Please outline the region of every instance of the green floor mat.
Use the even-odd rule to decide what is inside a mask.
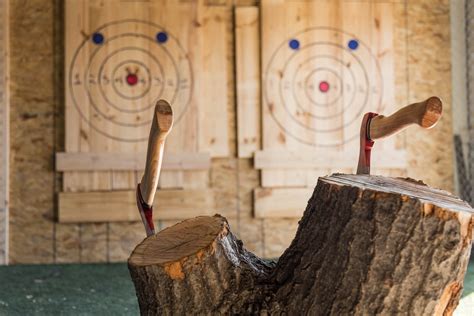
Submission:
[[[135,315],[139,314],[138,306],[133,285],[130,278],[127,266],[123,264],[41,265],[23,265],[0,267],[0,315]]]

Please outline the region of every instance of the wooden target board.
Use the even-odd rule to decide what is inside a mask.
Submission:
[[[173,129],[167,139],[164,164],[159,186],[163,189],[206,189],[208,185],[210,157],[224,157],[229,155],[227,109],[228,95],[228,36],[226,32],[231,22],[231,11],[227,6],[209,5],[200,1],[176,1],[160,0],[138,1],[94,0],[69,0],[65,6],[65,59],[66,129],[65,153],[57,154],[57,170],[64,172],[63,190],[69,192],[124,189],[134,189],[141,176],[154,106],[159,99],[166,99],[172,106],[175,119]],[[69,195],[60,195],[60,220],[61,216],[61,205],[67,205],[65,198],[77,198]],[[85,167],[83,161],[90,161]]]
[[[393,44],[391,3],[339,1],[262,1],[262,17],[263,117],[264,128],[263,141],[264,149],[270,148],[319,150],[323,153],[325,149],[339,151],[352,149],[358,142],[361,117],[368,111],[380,113],[394,110]]]
[[[80,45],[76,49],[69,65],[67,83],[69,99],[86,124],[99,135],[117,142],[141,143],[147,140],[155,103],[160,99],[168,100],[172,104],[176,119],[174,123],[179,124],[190,104],[193,93],[193,71],[188,55],[179,40],[162,26],[145,20],[128,19],[110,21],[101,25],[88,37],[83,39]]]
[[[162,98],[170,102],[175,113],[175,123],[173,132],[168,139],[167,150],[173,152],[208,152],[213,156],[227,156],[229,151],[227,135],[227,85],[225,80],[227,76],[227,37],[225,33],[226,24],[230,22],[230,11],[225,7],[201,5],[197,2],[156,0],[150,1],[78,0],[66,2],[66,151],[71,152],[127,152],[145,149],[155,102]],[[196,20],[196,15],[203,19],[202,24]]]
[[[304,209],[304,204],[297,207],[285,202],[287,192],[307,194],[307,187],[313,188],[318,176],[338,172],[354,173],[358,161],[360,126],[363,115],[368,111],[388,115],[407,104],[396,104],[394,94],[396,81],[395,72],[394,12],[402,7],[404,2],[390,1],[318,1],[262,0],[260,7],[261,60],[262,148],[255,152],[255,167],[262,170],[261,181],[262,188],[255,191],[255,213],[260,217],[290,217],[299,215],[299,209]],[[402,175],[406,167],[405,152],[395,136],[378,142],[373,152],[373,167],[375,173]],[[274,205],[280,206],[277,211]]]

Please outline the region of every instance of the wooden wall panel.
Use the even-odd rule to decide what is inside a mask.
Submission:
[[[56,150],[63,151],[64,138],[52,136],[64,134],[63,114],[64,104],[61,97],[64,44],[61,35],[65,26],[62,1],[31,0],[22,2],[10,1],[12,15],[10,21],[12,35],[10,40],[11,50],[11,147],[10,170],[11,176],[10,263],[49,263],[60,260],[60,248],[70,253],[68,248],[80,245],[82,239],[86,243],[96,237],[107,246],[105,255],[100,251],[100,261],[125,261],[133,248],[144,236],[143,225],[139,222],[103,223],[103,230],[97,236],[93,226],[76,225],[84,227],[79,233],[75,229],[68,240],[60,231],[73,224],[55,223],[55,194],[62,189],[53,181],[60,178],[54,171],[52,160]],[[444,141],[450,134],[451,122],[449,101],[451,97],[449,33],[449,3],[444,0],[422,0],[406,2],[394,0],[394,24],[395,57],[396,105],[403,105],[432,93],[440,94],[447,107],[440,125],[428,132],[411,129],[404,135],[396,138],[397,146],[403,149],[408,142],[407,151],[408,172],[404,175],[424,180],[431,185],[451,191],[452,186],[451,149]],[[235,145],[230,148],[231,156],[211,165],[206,181],[224,185],[219,194],[235,208],[227,207],[224,202],[218,203],[226,212],[236,214],[231,223],[233,231],[239,226],[239,235],[247,246],[260,255],[276,257],[288,246],[296,228],[297,219],[260,219],[253,216],[253,190],[260,186],[259,171],[254,169],[250,158],[236,159]],[[233,71],[229,71],[227,81],[228,142],[237,145],[236,139]],[[234,59],[232,38],[228,36],[227,65],[231,70]],[[163,228],[175,221],[160,221]],[[254,5],[254,0],[236,2]],[[231,35],[234,31],[228,24],[227,30]],[[42,38],[42,41],[32,41],[31,38]],[[77,259],[78,253],[67,257]],[[396,175],[400,170],[388,170]]]
[[[306,207],[307,202],[313,193],[314,187],[310,187],[306,188],[276,188],[272,189],[268,188],[262,188],[254,190],[254,197],[255,217],[260,218],[301,218]]]
[[[123,221],[127,222],[136,221],[140,221],[140,219],[136,204],[136,190],[120,191],[75,192],[64,192],[59,194],[59,221],[66,223],[97,222],[108,222]],[[159,190],[156,194],[156,198],[159,202],[154,206],[154,217],[156,220],[161,219],[185,219],[196,216],[203,215],[212,215],[214,210],[214,197],[211,190]],[[78,208],[82,212],[77,212]]]

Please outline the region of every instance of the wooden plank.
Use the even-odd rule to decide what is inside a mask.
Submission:
[[[9,115],[9,90],[8,86],[9,70],[8,46],[9,40],[9,19],[8,0],[1,0],[0,3],[0,88],[0,265],[8,264],[9,230],[9,212],[8,208],[9,192]]]
[[[256,188],[254,191],[254,210],[256,218],[288,218],[301,217],[306,207],[306,203],[310,198],[313,192],[313,188]]]
[[[298,222],[300,218],[274,218],[270,219],[263,220],[263,225],[262,229],[265,237],[265,246],[263,250],[263,258],[276,258],[280,257],[283,253],[290,245],[295,236],[296,232],[298,228]]]
[[[261,145],[261,140],[260,131],[261,127],[260,102],[260,54],[259,11],[258,7],[235,7],[235,36],[236,74],[237,78],[236,82],[237,104],[238,153],[238,156],[242,158],[248,158],[252,157],[254,151],[258,150]]]
[[[318,169],[312,168],[314,169],[261,169],[261,186],[265,188],[280,187],[312,187],[316,184],[318,177],[332,174],[331,169]],[[337,171],[345,173],[341,168]],[[355,173],[352,170],[347,173]]]
[[[183,180],[183,172],[181,171],[172,171],[162,170],[160,174],[159,182],[158,184],[158,188],[163,189],[182,189],[184,185]]]
[[[125,191],[83,192],[74,193],[64,192],[59,194],[59,221],[64,223],[99,222],[134,221],[141,221],[137,210],[135,193],[134,189]],[[214,196],[212,190],[158,190],[155,199],[159,202],[155,204],[154,215],[154,220],[180,219],[184,219],[200,215],[213,215],[214,209]]]
[[[254,160],[255,168],[260,169],[301,169],[324,168],[356,168],[358,161],[358,152],[354,150],[349,152],[328,151],[323,155],[317,153],[296,151],[268,150],[264,151],[256,151]],[[377,143],[372,152],[371,165],[377,168],[405,169],[407,166],[406,150],[395,150],[388,152],[377,150]]]
[[[78,152],[74,153],[56,153],[56,171],[97,171],[116,170],[114,171],[144,170],[145,165],[146,153],[119,153],[97,152]],[[164,157],[162,168],[164,170],[194,170],[209,169],[210,165],[210,155],[207,153],[178,153],[180,154],[166,153]]]
[[[228,127],[227,98],[229,92],[227,86],[229,69],[227,59],[230,54],[228,51],[228,44],[230,34],[227,29],[231,27],[232,12],[230,7],[222,6],[203,6],[202,11],[198,19],[201,43],[201,58],[199,65],[195,64],[198,68],[199,73],[196,73],[197,80],[201,79],[203,83],[200,87],[199,95],[201,100],[199,108],[199,151],[209,151],[213,157],[228,157],[230,150]]]

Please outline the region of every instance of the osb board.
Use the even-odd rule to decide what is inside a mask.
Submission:
[[[452,136],[451,75],[450,26],[449,2],[445,0],[430,1],[417,1],[416,5],[410,4],[407,10],[407,21],[409,30],[407,35],[408,47],[408,92],[410,101],[423,98],[427,95],[436,94],[443,100],[443,117],[434,129],[421,131],[412,129],[408,131],[407,145],[408,151],[408,168],[407,172],[410,177],[417,179],[422,179],[431,186],[442,188],[452,192],[454,188],[453,183],[453,147],[451,143]],[[426,12],[431,12],[427,16]]]
[[[10,263],[51,263],[57,261],[58,248],[75,251],[75,255],[68,256],[68,262],[87,262],[87,256],[98,262],[115,261],[125,261],[133,248],[145,235],[141,223],[117,223],[101,224],[99,231],[88,224],[81,224],[82,230],[74,230],[75,238],[66,240],[58,231],[68,229],[64,224],[54,224],[54,194],[61,191],[60,181],[61,177],[56,174],[51,159],[57,151],[64,151],[64,105],[61,97],[64,93],[62,85],[63,52],[62,33],[62,1],[48,2],[41,0],[11,1],[11,25],[12,34],[10,42],[12,52],[11,65],[12,82],[11,115],[11,174]],[[439,93],[449,108],[450,88],[449,41],[448,3],[444,0],[407,2],[406,11],[410,12],[408,21],[403,6],[395,8],[403,12],[395,14],[396,26],[394,33],[397,38],[395,65],[397,70],[397,105],[424,98],[426,93]],[[235,169],[229,166],[234,158],[230,158],[228,162],[224,158],[218,165],[212,164],[210,169],[216,179],[224,179],[218,173],[235,174],[232,180],[215,182],[226,184],[220,191],[230,202],[234,201],[236,218],[230,220],[232,229],[250,249],[261,255],[276,257],[290,244],[298,220],[254,219],[252,213],[253,189],[259,186],[259,171],[254,169],[250,159],[239,159]],[[440,124],[429,132],[418,135],[420,131],[414,128],[409,130],[410,141],[415,136],[412,146],[416,146],[421,138],[425,151],[420,156],[420,151],[408,148],[409,176],[424,180],[431,185],[449,190],[452,185],[451,148],[437,144],[443,139],[450,138],[450,111],[448,107]],[[228,74],[229,98],[227,102],[229,143],[236,144],[235,114],[233,99],[233,74]],[[227,64],[232,69],[233,55],[232,36],[228,36]],[[406,84],[406,76],[398,76],[398,69],[409,69],[410,79],[410,98]],[[97,251],[88,246],[93,239],[101,247]],[[231,156],[236,157],[236,145],[231,145]],[[409,60],[404,48],[408,40]],[[43,38],[39,43],[30,38]],[[227,33],[232,34],[233,30],[228,26]],[[81,242],[86,246],[81,251]]]

